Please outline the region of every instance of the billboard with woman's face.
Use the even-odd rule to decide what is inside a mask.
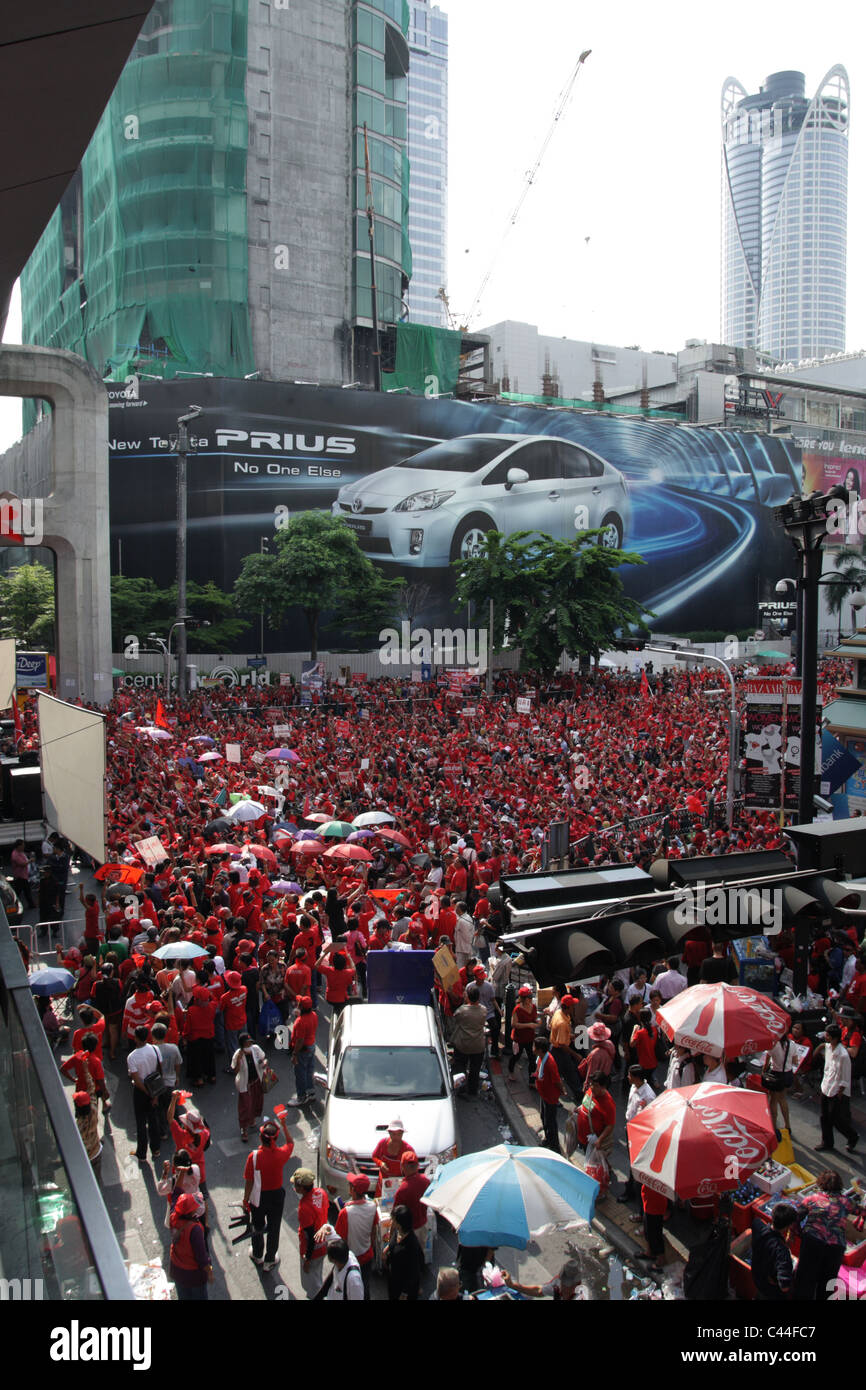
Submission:
[[[801,487],[801,450],[791,437],[494,402],[471,403],[264,382],[213,378],[190,383],[141,381],[138,394],[117,391],[110,413],[112,570],[169,585],[175,577],[175,423],[194,397],[204,410],[192,428],[188,466],[189,578],[231,591],[245,556],[256,552],[292,514],[317,508],[342,517],[372,561],[414,588],[413,620],[427,627],[453,623],[453,563],[472,555],[487,531],[535,530],[565,540],[590,527],[600,532],[599,543],[638,552],[647,563],[622,571],[626,589],[656,613],[656,627],[670,633],[711,629],[732,632],[756,626],[758,601],[773,598],[775,582],[791,571],[791,549],[773,511]],[[270,637],[270,648],[302,650],[308,639],[301,615]]]

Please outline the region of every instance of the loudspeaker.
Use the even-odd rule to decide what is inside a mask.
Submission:
[[[34,821],[43,819],[43,807],[41,781],[41,770],[38,766],[13,769],[10,775],[13,817],[25,821]]]

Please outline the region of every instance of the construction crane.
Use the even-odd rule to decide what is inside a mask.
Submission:
[[[530,189],[536,178],[543,160],[556,128],[566,108],[581,68],[592,50],[586,50],[581,53],[573,70],[558,99],[553,118],[537,157],[527,176],[519,198],[509,218],[499,245],[473,299],[463,329],[467,328],[477,313],[479,305],[500,255],[505,242],[519,215]]]
[[[436,297],[442,301],[449,329],[454,330],[458,329],[458,325],[455,319],[451,308],[448,293],[443,285],[437,292]]]

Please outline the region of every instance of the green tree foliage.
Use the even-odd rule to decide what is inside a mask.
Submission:
[[[360,640],[374,638],[392,619],[399,581],[386,579],[359,548],[355,535],[340,518],[321,512],[302,512],[292,517],[276,533],[273,554],[254,553],[245,558],[234,591],[236,607],[245,614],[257,614],[263,607],[273,625],[279,625],[293,607],[301,607],[309,627],[311,659],[317,659],[321,632],[326,625],[336,625],[357,635]]]
[[[463,607],[472,600],[481,614],[491,598],[494,603],[492,649],[502,649],[506,624],[510,642],[521,646],[523,667],[553,672],[563,650],[572,658],[584,655],[597,658],[625,634],[649,634],[644,618],[653,615],[625,593],[618,569],[623,565],[645,564],[640,555],[592,543],[600,531],[577,532],[573,541],[565,541],[523,530],[506,536],[496,531],[487,534],[477,557],[456,561],[457,581],[456,603]]]
[[[128,637],[135,636],[144,648],[147,644],[147,635],[153,631],[165,638],[176,619],[176,584],[161,590],[151,579],[113,575],[111,582],[112,640],[114,651],[123,651]],[[187,651],[233,651],[248,629],[248,624],[237,615],[232,596],[219,589],[213,581],[203,585],[188,581],[186,611],[195,618],[209,621],[210,627],[188,626]]]
[[[4,638],[13,638],[19,646],[53,652],[55,615],[54,590],[54,579],[52,571],[44,565],[35,563],[16,566],[0,578],[0,634]]]

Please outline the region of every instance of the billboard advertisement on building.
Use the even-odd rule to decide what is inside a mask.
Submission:
[[[793,427],[792,434],[794,444],[801,450],[804,492],[818,491],[824,493],[840,484],[847,492],[847,500],[840,499],[832,513],[825,546],[843,545],[862,549],[866,528],[866,444],[842,431],[827,429],[815,429],[804,425]]]
[[[800,487],[800,457],[790,438],[497,402],[473,403],[255,381],[204,378],[185,383],[141,381],[110,391],[110,509],[113,571],[170,585],[175,565],[175,442],[177,418],[194,402],[203,408],[191,431],[189,462],[189,578],[231,590],[244,559],[294,513],[320,508],[343,518],[355,533],[362,550],[388,573],[424,590],[412,617],[425,626],[453,624],[453,562],[471,554],[485,530],[534,530],[569,540],[579,529],[600,528],[605,542],[638,552],[647,563],[622,572],[627,590],[655,613],[658,630],[675,633],[711,629],[733,632],[754,626],[757,602],[773,597],[775,582],[791,569],[790,547],[772,511]],[[300,651],[308,641],[302,615],[271,636],[271,647]]]

